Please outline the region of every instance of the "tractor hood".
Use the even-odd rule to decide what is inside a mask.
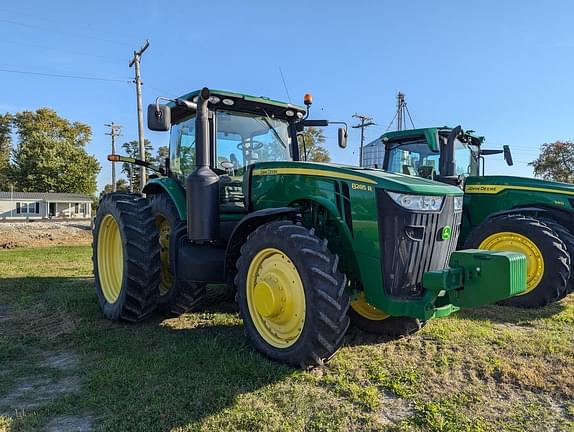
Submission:
[[[347,180],[360,185],[370,185],[393,191],[404,193],[432,195],[462,195],[463,193],[459,188],[434,181],[417,177],[387,172],[380,169],[370,168],[363,168],[354,166],[309,162],[267,162],[255,164],[253,175],[285,175],[290,174],[294,175],[328,177],[335,179]]]
[[[510,176],[473,176],[467,178],[465,186],[465,192],[472,193],[495,194],[507,190],[514,190],[552,193],[568,195],[574,196],[574,184],[546,181],[540,179]]]

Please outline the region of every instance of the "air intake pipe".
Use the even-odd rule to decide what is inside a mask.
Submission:
[[[210,167],[210,131],[208,102],[210,94],[209,89],[204,87],[200,92],[197,104],[195,135],[196,162],[194,171],[187,177],[186,182],[187,226],[189,241],[199,243],[215,241],[218,237],[219,225],[219,177]]]

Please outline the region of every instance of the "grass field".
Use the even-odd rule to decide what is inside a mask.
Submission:
[[[163,319],[159,316],[144,324],[130,325],[106,321],[99,311],[93,287],[89,246],[0,251],[0,430],[216,431],[221,430],[377,430],[434,431],[489,430],[530,431],[574,430],[574,296],[541,310],[526,311],[494,306],[462,312],[454,317],[431,321],[417,336],[386,342],[351,328],[339,353],[328,366],[310,371],[296,370],[264,359],[248,345],[233,304],[216,305],[178,318]]]

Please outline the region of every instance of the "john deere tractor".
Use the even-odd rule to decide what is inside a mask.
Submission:
[[[527,290],[518,296],[505,300],[504,304],[520,307],[539,307],[554,302],[573,290],[574,284],[574,273],[570,270],[574,255],[574,185],[544,181],[538,179],[507,176],[484,176],[484,156],[502,153],[508,165],[512,165],[512,157],[508,146],[493,150],[483,148],[484,138],[457,128],[446,127],[405,130],[384,134],[381,138],[385,146],[385,156],[382,166],[385,170],[439,181],[460,186],[465,191],[461,234],[459,243],[462,247],[504,251],[517,251],[526,255],[528,271]]]
[[[479,251],[455,251],[462,214],[462,192],[459,188],[425,179],[354,167],[301,161],[298,136],[308,126],[328,126],[330,121],[308,119],[310,98],[305,108],[265,98],[204,88],[162,105],[159,100],[148,108],[148,128],[157,131],[170,131],[170,157],[145,186],[144,194],[109,193],[103,197],[98,208],[94,231],[94,266],[96,291],[104,315],[112,320],[141,321],[158,308],[179,314],[201,303],[207,284],[226,284],[233,289],[249,340],[253,346],[272,359],[304,367],[322,364],[338,350],[351,319],[365,331],[396,336],[412,333],[433,317],[447,316],[461,307],[471,307],[497,301],[523,291],[526,286],[525,258],[522,254]],[[144,162],[112,154],[109,159],[150,166]],[[340,128],[339,146],[346,146],[346,129]]]

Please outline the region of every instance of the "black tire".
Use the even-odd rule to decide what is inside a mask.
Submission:
[[[158,236],[158,243],[160,247],[160,294],[158,300],[158,311],[164,314],[182,314],[192,310],[201,304],[206,292],[204,284],[198,284],[176,279],[175,259],[181,238],[187,234],[186,222],[180,219],[177,209],[171,198],[164,193],[149,196],[153,216]],[[169,233],[162,234],[159,226],[161,219],[168,223]],[[167,262],[161,260],[165,253],[167,257]]]
[[[544,264],[544,272],[540,281],[530,292],[503,300],[498,304],[524,308],[538,308],[557,301],[565,291],[570,277],[570,256],[564,243],[550,227],[534,217],[517,214],[512,214],[495,217],[484,222],[471,232],[465,243],[465,248],[476,248],[489,236],[498,232],[513,232],[526,237],[536,245],[540,251]]]
[[[235,280],[239,310],[244,322],[247,337],[255,348],[270,358],[295,366],[304,368],[321,365],[330,359],[340,346],[349,324],[347,312],[349,305],[349,296],[347,290],[347,279],[338,269],[339,258],[328,249],[326,240],[322,240],[311,230],[289,221],[274,221],[262,225],[249,235],[241,250],[241,255],[237,262],[237,274]],[[305,300],[305,315],[303,327],[292,345],[288,347],[277,348],[268,343],[257,329],[250,312],[247,297],[247,275],[252,261],[259,252],[269,248],[278,249],[294,265],[302,283]]]
[[[570,257],[570,264],[571,272],[565,292],[559,297],[562,298],[571,293],[574,292],[574,271],[572,271],[572,265],[574,265],[574,236],[568,229],[558,222],[552,219],[546,218],[541,218],[540,221],[542,222],[554,231],[557,235],[564,243]]]
[[[359,314],[351,307],[349,310],[349,314],[352,324],[364,332],[388,337],[393,339],[407,336],[420,330],[426,323],[425,321],[410,317],[396,316],[391,316],[382,320],[371,320]]]
[[[115,193],[110,193],[103,196],[99,204],[95,220],[93,235],[93,261],[96,291],[98,300],[103,313],[108,319],[116,321],[121,320],[132,322],[137,322],[148,318],[153,312],[156,307],[159,290],[160,271],[159,266],[159,249],[156,231],[149,201],[137,194]],[[112,300],[107,299],[104,290],[106,276],[102,274],[105,268],[105,263],[100,263],[98,252],[100,246],[100,231],[109,229],[110,224],[116,228],[120,238],[122,255],[119,294]],[[109,253],[102,248],[101,258],[105,261]],[[106,227],[101,228],[104,220]]]

